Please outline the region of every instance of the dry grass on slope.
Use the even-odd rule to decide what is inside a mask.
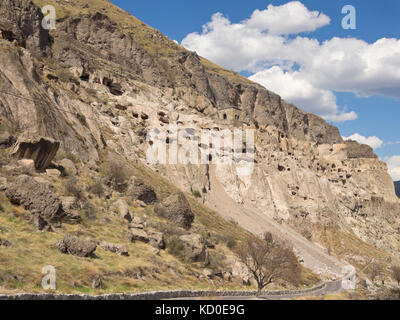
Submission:
[[[118,292],[132,293],[157,290],[178,289],[242,289],[246,290],[250,288],[243,285],[238,277],[229,282],[221,279],[208,280],[204,277],[199,277],[203,272],[204,264],[181,260],[163,249],[158,256],[150,245],[138,242],[130,243],[126,236],[128,224],[125,220],[109,212],[110,201],[92,194],[87,194],[91,209],[81,211],[82,223],[75,225],[63,224],[61,228],[53,228],[55,232],[38,232],[29,221],[31,214],[21,207],[11,205],[3,192],[0,192],[0,237],[12,243],[10,247],[0,247],[0,293],[22,292],[43,292],[41,285],[43,267],[49,265],[55,266],[57,274],[57,292],[98,294]],[[235,224],[225,221],[216,213],[205,207],[191,196],[186,195],[195,214],[195,222],[190,232],[202,234],[217,246],[211,251],[213,259],[211,269],[222,266],[220,270],[225,271],[224,259],[233,258],[232,246],[251,235]],[[53,245],[66,234],[72,234],[84,239],[89,238],[107,242],[125,245],[130,255],[129,257],[121,256],[104,250],[98,245],[93,258],[81,258],[60,253]],[[106,153],[100,156],[103,162],[116,161],[126,169],[125,173],[132,173],[154,187],[161,200],[177,189],[155,173],[139,165],[133,165],[122,158],[112,153]],[[161,231],[168,228],[168,222],[154,213],[152,205],[142,208],[127,199],[130,211],[136,216],[140,216],[152,227]],[[77,177],[77,187],[86,190],[95,181],[100,181],[102,173],[95,173],[83,164],[78,164],[80,173]],[[65,183],[71,177],[61,178],[52,178],[45,175],[41,177],[51,181],[59,195],[66,195]],[[307,270],[303,269],[303,286],[310,286],[318,280]],[[97,274],[103,278],[104,289],[92,289],[92,280]],[[113,195],[113,202],[123,195]],[[280,283],[275,283],[273,288],[280,288]]]

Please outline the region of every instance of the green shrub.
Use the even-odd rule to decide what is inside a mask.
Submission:
[[[235,249],[237,245],[237,239],[232,235],[227,235],[223,237],[222,236],[221,240],[224,244],[225,243],[227,247],[231,250]]]
[[[195,198],[202,198],[202,197],[201,193],[197,190],[194,190],[192,193]]]
[[[96,219],[98,214],[98,212],[96,208],[97,207],[95,207],[91,205],[89,205],[85,210],[84,212],[87,219],[92,220]]]
[[[83,193],[79,186],[78,185],[78,179],[75,177],[72,177],[68,178],[64,186],[65,192],[69,195],[73,196],[79,199],[82,199],[83,197]]]
[[[182,258],[184,255],[184,242],[177,236],[172,236],[168,238],[167,239],[167,249],[169,253],[177,257]]]
[[[207,266],[211,269],[225,269],[226,265],[225,263],[226,257],[224,254],[214,251],[209,253],[209,262]]]
[[[70,153],[61,152],[59,151],[56,155],[55,160],[58,161],[62,160],[63,159],[68,159],[75,163],[76,164],[82,161],[80,159],[77,155]]]
[[[100,198],[104,195],[105,190],[103,185],[102,182],[98,181],[96,182],[95,182],[91,185],[89,187],[88,191],[93,194]]]
[[[176,225],[171,223],[167,223],[166,226],[163,222],[162,225],[157,229],[161,231],[165,234],[165,235],[170,237],[175,236],[179,236],[177,237],[184,235],[184,230]]]
[[[123,192],[126,187],[126,183],[128,179],[130,176],[130,171],[125,168],[119,164],[115,162],[109,162],[105,164],[105,169],[104,169],[108,182],[114,189],[118,191]]]

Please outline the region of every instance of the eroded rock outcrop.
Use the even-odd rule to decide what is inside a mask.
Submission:
[[[206,262],[208,259],[208,253],[206,243],[204,239],[201,235],[197,234],[191,234],[187,235],[183,235],[178,238],[184,243],[185,256],[193,261],[198,262]]]
[[[184,194],[179,192],[173,194],[160,203],[155,206],[154,211],[161,216],[169,220],[170,222],[174,223],[189,230],[194,220],[194,215],[189,204]]]
[[[370,146],[361,144],[355,141],[349,140],[345,141],[347,153],[349,159],[368,158],[377,158],[373,150]]]
[[[138,200],[142,201],[147,204],[154,204],[154,203],[157,199],[156,193],[155,192],[153,188],[147,185],[141,180],[137,178],[133,177],[134,178],[131,178],[128,184],[127,195],[131,197],[134,200]]]
[[[132,221],[132,217],[129,211],[129,209],[128,205],[125,200],[121,199],[119,199],[112,205],[111,210],[114,212],[119,216],[124,219],[130,222]]]
[[[54,158],[60,146],[60,142],[54,140],[54,139],[46,137],[28,137],[27,135],[23,135],[18,138],[16,143],[11,152],[11,156],[17,159],[30,159],[34,160],[36,169],[39,170],[45,170],[49,166],[51,162]]]
[[[0,4],[0,36],[4,39],[10,41],[15,41],[20,46],[28,49],[37,55],[42,55],[48,52],[48,47],[50,43],[50,38],[48,30],[42,28],[41,23],[43,15],[39,7],[35,6],[30,0],[3,0]]]

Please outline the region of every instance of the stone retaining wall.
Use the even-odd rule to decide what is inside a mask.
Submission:
[[[109,294],[96,296],[75,294],[33,294],[25,293],[10,295],[0,295],[0,300],[158,300],[180,298],[205,297],[232,296],[255,296],[258,292],[254,290],[250,291],[212,291],[200,290],[196,291],[184,290],[177,290],[175,291],[158,291],[134,294]],[[323,288],[327,285],[323,283],[312,288],[301,290],[262,291],[262,295],[275,295],[296,294],[311,293]]]

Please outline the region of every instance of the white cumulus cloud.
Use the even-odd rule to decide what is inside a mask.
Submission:
[[[341,111],[336,102],[336,97],[331,91],[315,87],[301,72],[288,72],[277,66],[273,67],[257,73],[249,78],[251,80],[259,83],[269,89],[278,93],[286,100],[309,112],[318,114],[328,120],[339,122],[357,119],[357,115],[354,111],[348,112]]]
[[[357,116],[355,112],[343,107],[338,106],[334,92],[351,92],[361,96],[367,96],[375,94],[400,98],[400,40],[383,38],[371,44],[357,38],[333,38],[324,42],[301,35],[301,33],[314,31],[330,23],[329,17],[317,11],[311,11],[299,1],[293,1],[280,6],[269,5],[266,10],[255,10],[249,18],[238,23],[233,23],[221,13],[214,14],[209,22],[203,26],[202,32],[188,34],[182,41],[183,46],[225,67],[239,72],[244,71],[252,73],[251,79],[280,94],[283,98],[307,111],[323,116],[326,120],[339,121],[355,120]]]
[[[359,142],[360,144],[364,144],[368,145],[374,149],[378,149],[384,146],[384,144],[382,140],[375,136],[366,137],[361,135],[357,133],[354,134],[348,137],[343,137],[344,140],[351,140]]]
[[[387,164],[388,165],[389,173],[392,177],[394,181],[400,181],[400,156],[398,155],[397,155],[390,157],[386,157],[384,160]]]
[[[313,31],[330,23],[330,18],[327,16],[317,11],[310,11],[299,1],[293,1],[281,6],[268,5],[267,10],[255,10],[251,16],[246,22],[247,26],[262,30],[268,31],[269,34],[283,35],[292,34],[297,34],[303,32],[308,32]]]

